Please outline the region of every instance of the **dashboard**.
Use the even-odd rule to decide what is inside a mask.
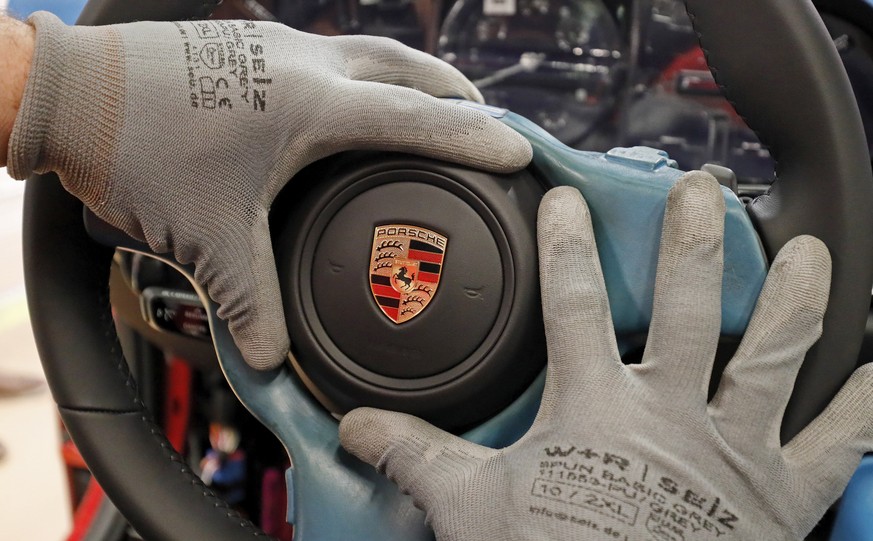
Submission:
[[[606,0],[234,0],[224,3],[214,17],[244,17],[279,21],[305,31],[327,35],[368,34],[387,36],[453,64],[477,85],[489,104],[510,109],[534,121],[566,145],[583,150],[605,151],[616,146],[649,146],[667,151],[684,171],[711,164],[729,167],[738,177],[738,196],[751,198],[765,191],[774,177],[775,163],[767,149],[727,102],[711,74],[681,0],[651,0],[635,2]],[[824,15],[860,99],[873,93],[873,44],[865,33],[841,18]],[[859,99],[869,142],[873,140],[873,111],[868,110],[873,100]]]

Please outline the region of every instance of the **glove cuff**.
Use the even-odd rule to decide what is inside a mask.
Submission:
[[[22,180],[34,173],[57,172],[65,188],[93,209],[105,202],[111,171],[111,159],[121,125],[125,84],[122,40],[114,27],[82,27],[68,26],[48,12],[37,12],[26,21],[36,29],[35,49],[29,77],[10,139],[8,154],[8,170],[11,177]]]

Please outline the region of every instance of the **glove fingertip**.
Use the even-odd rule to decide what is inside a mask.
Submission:
[[[694,170],[686,173],[671,187],[668,194],[668,198],[672,199],[683,198],[688,198],[693,201],[701,199],[705,199],[709,200],[711,204],[724,207],[724,199],[718,181],[711,174],[704,171]]]
[[[422,107],[426,110],[429,103],[441,112],[436,115],[444,118],[439,122],[459,127],[469,127],[456,132],[457,139],[452,146],[446,149],[448,155],[441,157],[467,164],[484,170],[499,173],[511,173],[527,167],[533,158],[533,150],[530,142],[518,132],[485,112],[462,102],[449,102],[428,97],[421,97]],[[470,87],[478,96],[465,96],[480,102],[478,90],[470,83]],[[441,126],[434,127],[441,130]]]
[[[362,407],[351,411],[342,418],[339,428],[339,439],[342,446],[345,450],[363,461],[375,467],[382,458],[389,443],[389,425],[386,421],[387,416],[398,415],[391,412],[366,407]]]
[[[477,87],[471,83],[470,96],[471,100],[481,104],[485,103],[484,97]]]
[[[290,348],[290,340],[281,302],[277,302],[281,297],[278,287],[270,278],[248,291],[252,291],[248,297],[253,300],[246,304],[246,308],[231,320],[231,330],[234,334],[247,363],[256,370],[271,370],[279,366],[287,359]],[[269,272],[263,271],[259,274],[269,276]]]
[[[249,365],[256,370],[263,371],[267,371],[275,369],[282,365],[288,357],[288,349],[285,348],[283,352],[268,356],[260,355],[245,357]]]
[[[831,281],[832,265],[830,254],[824,243],[815,237],[808,235],[801,235],[790,240],[780,250],[771,267],[771,273],[781,276],[786,274],[792,285],[793,295],[796,299],[796,303],[803,309],[817,314],[818,319],[822,318],[827,307]]]
[[[541,201],[538,211],[537,229],[540,246],[545,246],[547,242],[558,238],[555,229],[567,227],[568,221],[581,228],[587,228],[590,221],[590,211],[584,199],[578,189],[570,186],[559,186],[551,189],[546,193]]]
[[[491,127],[488,137],[488,143],[483,148],[487,150],[488,156],[480,156],[484,161],[476,165],[490,171],[500,173],[511,173],[523,169],[529,165],[533,157],[533,150],[529,141],[519,133],[497,121],[489,118],[488,122]]]
[[[810,235],[800,235],[788,241],[778,253],[773,266],[788,263],[792,265],[798,264],[803,268],[809,269],[813,276],[819,278],[816,283],[823,283],[828,287],[832,270],[832,260],[827,246],[818,238]]]
[[[554,214],[558,214],[574,212],[578,210],[580,206],[584,208],[585,215],[588,213],[587,204],[577,188],[570,186],[559,186],[551,189],[543,196],[540,207],[540,213]]]
[[[269,332],[249,334],[238,329],[235,334],[236,341],[246,363],[252,368],[259,371],[266,371],[274,369],[280,366],[287,360],[290,347],[290,340],[286,332],[282,329],[273,329]],[[233,325],[230,330],[234,330]]]

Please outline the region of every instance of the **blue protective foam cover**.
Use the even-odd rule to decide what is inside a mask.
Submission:
[[[578,188],[585,198],[590,209],[615,327],[617,334],[628,334],[646,331],[650,320],[660,237],[667,192],[682,174],[664,152],[648,148],[614,149],[605,154],[575,150],[565,146],[529,120],[507,111],[501,117],[502,121],[521,133],[532,143],[534,154],[532,168],[537,176],[554,185],[569,185]],[[722,187],[726,205],[722,307],[722,334],[738,336],[744,333],[767,272],[767,262],[759,239],[743,205],[732,191]]]

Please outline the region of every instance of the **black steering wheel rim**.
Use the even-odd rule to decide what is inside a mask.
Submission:
[[[783,423],[782,438],[787,441],[820,413],[854,370],[870,303],[870,285],[873,280],[873,245],[869,236],[871,191],[870,157],[852,89],[835,47],[821,45],[830,38],[812,3],[789,0],[775,0],[764,2],[725,2],[685,1],[716,81],[740,115],[768,147],[776,163],[776,179],[769,193],[754,200],[747,209],[771,261],[781,247],[796,235],[809,234],[820,238],[828,246],[833,260],[832,286],[821,338],[808,354],[799,374]],[[750,39],[733,39],[723,28],[735,28]]]
[[[754,202],[749,210],[771,259],[787,240],[801,233],[817,235],[828,245],[834,260],[834,283],[822,339],[803,367],[784,425],[786,437],[792,435],[818,413],[854,369],[869,305],[873,268],[873,245],[867,232],[873,230],[873,183],[863,131],[846,74],[811,3],[791,0],[686,1],[716,78],[741,115],[768,145],[779,165],[778,181],[770,194]],[[265,535],[231,510],[195,477],[182,458],[175,453],[140,401],[116,340],[108,303],[108,274],[113,251],[95,244],[83,229],[82,205],[48,176],[28,181],[25,200],[24,251],[28,301],[36,340],[51,389],[68,429],[102,487],[135,528],[147,539],[180,541],[200,538],[231,541]],[[142,19],[175,20],[205,16],[218,2],[213,0],[129,2],[122,0],[91,0],[81,15],[80,24],[104,24]]]

